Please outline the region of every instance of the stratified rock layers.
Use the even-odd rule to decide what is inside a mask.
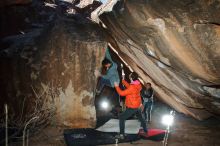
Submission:
[[[113,38],[111,41],[112,46],[118,51],[120,56],[142,77],[144,81],[152,83],[154,88],[160,99],[178,111],[194,117],[198,119],[203,119],[209,117],[211,112],[219,116],[220,112],[220,101],[219,97],[206,91],[205,86],[214,86],[220,84],[220,24],[220,2],[217,0],[210,1],[202,0],[197,1],[191,0],[178,1],[178,0],[152,0],[147,1],[139,0],[126,0],[124,4],[118,2],[114,7],[112,12],[104,13],[99,17]],[[109,7],[105,6],[102,11]]]

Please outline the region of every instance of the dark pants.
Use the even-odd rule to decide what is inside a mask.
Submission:
[[[148,121],[151,121],[151,114],[153,103],[152,101],[147,101],[149,102],[144,102],[144,106],[143,115],[144,119]]]
[[[115,110],[116,107],[120,106],[120,104],[119,99],[120,101],[119,97],[120,98],[118,93],[116,92],[115,88],[111,86],[111,84],[110,80],[102,78],[101,76],[100,78],[97,85],[97,90],[101,93],[104,87],[107,86],[113,88],[114,90],[112,93],[111,97],[110,98],[111,101],[114,106],[113,110]]]
[[[113,87],[111,85],[111,83],[109,79],[105,79],[101,77],[100,78],[97,85],[97,89],[100,93],[104,87],[105,86]]]
[[[137,114],[137,116],[140,122],[141,122],[141,126],[142,126],[144,131],[147,132],[147,128],[146,123],[142,116],[141,111],[141,109],[137,108],[134,109],[130,108],[126,108],[126,110],[121,114],[120,114],[119,118],[120,134],[124,134],[125,132],[125,120],[126,120],[130,117],[135,114]]]

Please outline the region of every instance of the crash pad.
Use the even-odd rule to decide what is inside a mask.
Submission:
[[[114,137],[119,133],[113,132],[104,132],[98,131],[94,129],[88,128],[84,128],[86,129],[68,129],[64,130],[64,138],[67,145],[68,146],[92,146],[109,144],[122,143],[126,142],[130,142],[135,141],[140,139],[141,138],[137,135],[139,134],[127,134],[126,138],[123,140],[119,140]]]
[[[144,134],[141,132],[144,130],[141,129],[138,134],[141,138],[142,139],[150,140],[157,141],[162,141],[164,138],[166,131],[167,130],[159,129],[148,129],[148,132]]]
[[[148,129],[148,133],[146,134],[141,133],[140,121],[136,120],[126,120],[125,124],[125,128],[126,138],[123,140],[118,140],[114,137],[119,133],[119,120],[117,119],[110,119],[110,120],[105,123],[105,124],[101,126],[96,129],[89,128],[73,129],[68,129],[64,130],[64,138],[66,142],[67,146],[90,146],[101,145],[110,144],[121,143],[137,141],[137,140],[142,139],[150,140],[159,141],[163,140],[166,131],[161,129]]]

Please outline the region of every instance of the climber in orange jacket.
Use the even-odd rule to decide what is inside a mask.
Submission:
[[[146,123],[142,116],[141,112],[142,104],[142,100],[140,94],[142,87],[139,80],[138,81],[138,77],[137,73],[133,72],[129,75],[129,78],[131,82],[130,84],[124,80],[122,80],[122,82],[125,86],[126,88],[125,90],[121,90],[117,82],[114,83],[116,90],[120,96],[125,96],[125,101],[126,109],[123,113],[119,115],[119,119],[120,133],[117,137],[121,139],[124,139],[125,124],[125,120],[132,116],[132,115],[137,114],[137,116],[140,121],[143,128],[143,134],[146,133],[147,133],[147,128]]]

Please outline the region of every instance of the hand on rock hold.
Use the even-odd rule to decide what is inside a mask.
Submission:
[[[102,75],[101,74],[98,70],[95,70],[94,73],[95,77],[97,78]]]

